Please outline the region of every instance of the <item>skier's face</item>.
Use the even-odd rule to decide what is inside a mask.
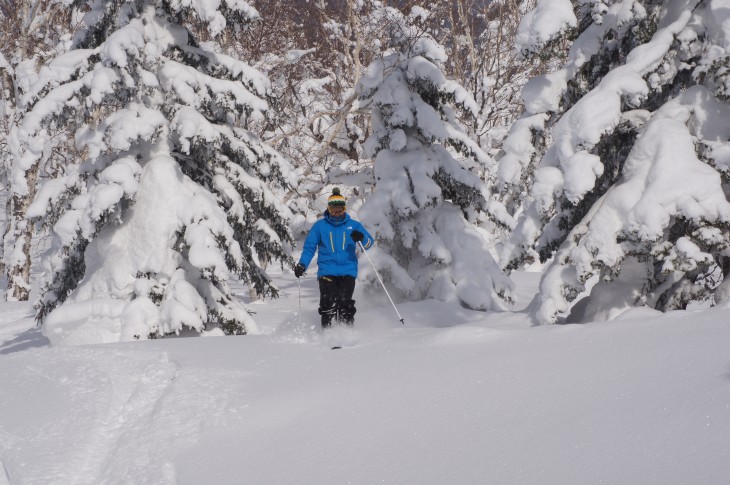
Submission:
[[[331,215],[336,217],[341,215],[345,213],[345,206],[338,206],[330,205],[329,207],[328,205],[328,210]]]

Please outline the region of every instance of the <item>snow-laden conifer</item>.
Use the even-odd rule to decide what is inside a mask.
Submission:
[[[530,195],[501,263],[509,268],[518,267],[535,250],[543,261],[553,258],[542,280],[535,309],[538,322],[551,323],[570,309],[570,302],[586,291],[586,283],[598,281],[589,296],[572,309],[571,321],[606,319],[636,304],[665,310],[685,307],[690,301],[712,297],[725,300],[729,283],[718,284],[730,273],[729,253],[730,205],[726,199],[728,170],[727,141],[730,137],[730,111],[727,88],[730,31],[717,20],[725,15],[724,1],[626,0],[581,2],[574,8],[568,0],[543,0],[523,24],[518,42],[526,54],[549,55],[573,39],[563,68],[530,81],[523,92],[527,112],[513,129],[500,169],[502,187],[512,202],[528,191]]]
[[[489,157],[460,128],[454,114],[456,109],[466,109],[476,114],[477,106],[470,94],[456,82],[446,78],[440,66],[447,60],[443,48],[419,26],[419,20],[428,14],[423,8],[414,8],[409,17],[389,9],[389,26],[391,30],[391,50],[369,66],[359,85],[360,107],[371,109],[372,133],[365,143],[366,154],[375,158],[375,190],[360,211],[362,220],[378,239],[377,264],[401,295],[411,299],[430,298],[459,301],[467,307],[477,309],[501,309],[510,297],[511,282],[501,272],[490,254],[487,242],[470,221],[478,211],[487,209],[488,195],[483,181],[471,171],[482,168],[490,162]]]
[[[277,294],[259,263],[273,259],[287,260],[288,212],[269,187],[289,184],[290,171],[286,161],[244,128],[265,116],[268,79],[247,64],[216,52],[215,44],[197,42],[185,22],[205,25],[212,38],[223,32],[235,32],[257,18],[257,12],[242,0],[218,2],[101,0],[73,4],[86,9],[86,27],[75,40],[74,49],[46,64],[26,97],[34,104],[19,129],[19,169],[30,170],[40,159],[49,125],[64,125],[74,129],[76,146],[84,155],[63,167],[63,173],[43,186],[28,213],[54,226],[55,241],[38,315],[53,343],[96,342],[155,337],[190,329],[199,332],[216,327],[231,335],[255,331],[255,324],[241,303],[232,295],[228,282],[231,273],[251,283],[262,293]]]

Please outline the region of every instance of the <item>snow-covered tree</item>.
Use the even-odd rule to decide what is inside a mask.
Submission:
[[[361,154],[368,118],[351,110],[355,97],[355,87],[367,64],[380,53],[380,39],[383,35],[383,3],[377,0],[324,1],[296,3],[278,0],[271,2],[262,2],[262,22],[240,41],[242,50],[261,61],[256,65],[267,73],[272,82],[273,104],[276,120],[261,134],[262,138],[291,160],[298,173],[298,186],[287,197],[288,204],[296,214],[291,227],[296,234],[303,235],[320,214],[333,184],[346,187],[350,198],[349,207],[354,208],[360,204],[359,196],[370,192],[372,163]]]
[[[522,16],[534,7],[536,0],[496,0],[489,2],[479,2],[472,0],[447,0],[441,8],[446,11],[434,16],[432,31],[438,32],[437,39],[445,44],[449,60],[446,73],[457,80],[472,93],[479,107],[477,115],[465,117],[461,120],[470,134],[484,150],[498,150],[507,129],[520,114],[523,108],[519,92],[530,77],[542,73],[544,63],[538,58],[529,59],[520,55],[515,48],[516,33]]]
[[[467,111],[457,112],[457,118],[465,128],[468,135],[485,151],[494,158],[500,158],[507,133],[524,108],[520,93],[521,89],[530,78],[545,71],[548,61],[537,56],[529,58],[521,55],[515,47],[517,29],[523,16],[535,6],[536,0],[497,0],[487,3],[470,0],[443,1],[442,11],[431,20],[431,28],[446,45],[449,61],[446,65],[447,73],[463,84],[476,100],[478,108],[475,114]],[[479,227],[497,244],[515,227],[514,209],[506,199],[503,204],[491,204],[492,211],[480,217]],[[481,175],[491,190],[504,200],[502,185],[495,186],[499,168],[496,163],[490,163]]]
[[[25,93],[38,77],[38,67],[48,59],[68,49],[72,30],[76,25],[62,0],[12,0],[0,3],[0,124],[0,176],[2,180],[5,215],[0,248],[0,272],[5,273],[7,268],[8,288],[6,295],[9,300],[28,300],[30,293],[30,277],[32,260],[31,249],[35,233],[34,226],[27,221],[26,214],[36,192],[39,179],[61,160],[61,146],[68,150],[68,133],[56,126],[47,127],[47,142],[44,146],[39,162],[33,170],[25,170],[16,165],[17,156],[16,128],[30,107],[25,97]]]
[[[228,282],[232,274],[256,286],[263,293],[277,294],[260,263],[273,259],[291,262],[287,252],[289,212],[269,187],[291,184],[291,172],[287,162],[244,127],[265,117],[269,84],[265,76],[239,60],[217,52],[215,42],[199,43],[186,25],[205,25],[211,38],[243,29],[258,17],[257,11],[241,0],[219,2],[96,0],[74,2],[73,7],[84,8],[86,28],[76,37],[72,50],[46,64],[27,95],[33,107],[18,129],[18,163],[28,172],[38,165],[49,126],[63,125],[73,130],[76,148],[84,155],[64,166],[61,174],[42,186],[28,214],[54,226],[55,242],[43,296],[38,305],[38,317],[44,324],[44,331],[54,343],[92,342],[152,338],[191,329],[198,332],[217,327],[229,335],[255,331],[255,325],[242,303],[232,295]]]
[[[718,19],[726,17],[727,1],[646,0],[581,1],[576,8],[569,0],[543,0],[522,24],[518,42],[523,52],[534,55],[553,55],[567,41],[572,43],[563,68],[530,81],[523,92],[527,112],[513,129],[506,156],[501,161],[501,182],[514,203],[524,191],[531,193],[501,263],[508,267],[518,267],[534,250],[544,262],[553,257],[541,281],[539,298],[534,307],[538,323],[548,323],[567,313],[574,299],[586,293],[586,284],[597,281],[589,296],[574,307],[569,318],[574,321],[605,319],[638,304],[664,310],[685,307],[691,301],[715,297],[715,301],[727,301],[730,290],[730,205],[728,201],[728,140],[730,136],[729,78],[730,34]]]
[[[466,135],[456,121],[455,113],[459,108],[476,112],[477,106],[472,96],[458,83],[446,78],[441,67],[447,60],[444,50],[426,31],[421,20],[429,16],[425,9],[414,7],[408,16],[389,8],[390,52],[370,65],[359,86],[359,108],[371,110],[372,133],[365,143],[366,154],[375,158],[375,190],[359,212],[365,225],[375,233],[379,247],[374,256],[384,275],[402,296],[413,299],[431,298],[458,301],[470,309],[505,309],[504,300],[510,300],[511,282],[501,272],[490,254],[487,242],[470,221],[479,210],[486,210],[488,193],[482,180],[469,170],[477,170],[490,161],[488,156]]]
[[[387,41],[387,27],[390,21],[385,2],[369,0],[324,1],[296,3],[280,0],[269,1],[259,0],[255,5],[261,7],[262,21],[246,35],[231,39],[234,50],[246,53],[246,58],[262,59],[256,65],[271,78],[277,121],[261,137],[290,159],[299,173],[297,190],[286,198],[296,215],[292,229],[300,235],[316,220],[333,184],[346,187],[350,197],[350,207],[356,209],[372,189],[372,161],[362,154],[362,144],[369,130],[367,117],[352,109],[356,85],[365,67],[382,54],[382,47]],[[520,59],[514,49],[513,33],[522,15],[535,0],[501,0],[487,3],[470,0],[440,0],[427,2],[420,0],[407,4],[428,6],[428,10],[418,21],[446,50],[449,61],[442,66],[446,75],[458,81],[476,98],[479,111],[459,110],[454,113],[468,135],[483,149],[497,153],[506,128],[522,109],[518,94],[521,86],[542,63]],[[393,4],[402,11],[408,7],[404,4]],[[484,180],[491,181],[489,174],[481,173]],[[494,170],[494,165],[484,168]]]

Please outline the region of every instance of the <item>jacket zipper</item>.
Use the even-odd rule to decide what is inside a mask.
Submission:
[[[334,254],[335,250],[335,249],[333,241],[333,237],[332,232],[329,233],[331,246],[332,247],[332,251]]]
[[[343,241],[342,248],[343,250],[345,249],[346,239],[344,231],[343,234]]]

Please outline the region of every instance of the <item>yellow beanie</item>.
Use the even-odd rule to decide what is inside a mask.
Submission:
[[[339,188],[334,188],[332,191],[332,195],[328,199],[328,206],[346,206],[346,198],[340,194]]]

